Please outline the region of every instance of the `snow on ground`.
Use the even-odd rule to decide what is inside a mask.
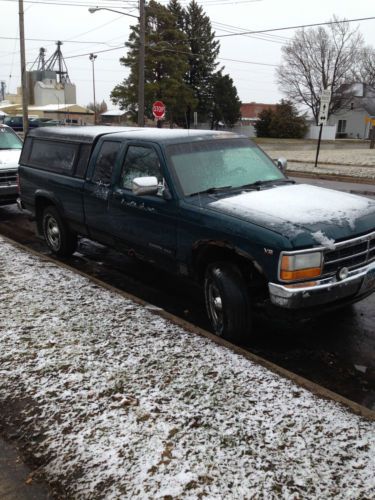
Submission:
[[[316,168],[314,166],[315,162],[316,150],[299,150],[295,151],[291,150],[286,150],[268,151],[272,158],[286,157],[288,161],[287,171],[305,172],[319,174],[342,175],[367,179],[375,179],[375,150],[365,149],[349,149],[337,150],[333,149],[331,150],[321,150],[319,154],[318,164]],[[266,144],[263,149],[267,150]]]
[[[28,400],[18,416],[22,421],[22,434],[28,436],[30,450],[42,465],[41,469],[51,481],[59,481],[65,490],[67,498],[131,498],[238,499],[249,498],[320,499],[324,498],[353,499],[373,498],[375,489],[374,471],[375,445],[375,424],[355,415],[336,403],[318,398],[307,391],[228,350],[188,332],[115,293],[101,288],[79,275],[19,250],[0,238],[0,406]]]
[[[375,167],[375,149],[338,149],[324,150],[324,149],[319,152],[319,162],[324,163],[329,163],[337,165],[364,166]],[[284,157],[288,159],[288,161],[303,162],[315,162],[316,150],[287,150],[281,151],[272,151],[272,158]]]

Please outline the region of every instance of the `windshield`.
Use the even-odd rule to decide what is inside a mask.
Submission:
[[[284,175],[264,153],[255,144],[245,139],[220,139],[167,146],[168,156],[174,168],[183,192],[185,196],[210,190],[225,188],[238,188],[258,182],[285,179]]]
[[[0,150],[9,149],[22,149],[22,142],[20,138],[10,129],[4,127],[0,127]]]

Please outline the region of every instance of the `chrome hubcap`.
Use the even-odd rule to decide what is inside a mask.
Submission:
[[[211,281],[207,285],[206,292],[206,296],[207,304],[209,315],[213,325],[216,332],[220,334],[222,330],[223,326],[223,308],[222,299],[219,291],[216,285]]]
[[[57,221],[53,217],[49,217],[46,221],[46,236],[50,245],[54,250],[58,250],[60,247],[61,239],[60,230]]]

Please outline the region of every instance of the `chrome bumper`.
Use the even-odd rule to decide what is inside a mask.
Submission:
[[[15,183],[4,184],[6,183],[2,184],[0,184],[0,197],[2,196],[17,195],[17,184]]]
[[[291,286],[272,283],[269,283],[269,291],[272,304],[287,309],[299,309],[333,303],[333,302],[352,297],[353,301],[357,300],[362,296],[367,295],[375,290],[375,261],[365,266],[351,271],[345,280],[338,280],[335,276],[311,282],[305,282]]]

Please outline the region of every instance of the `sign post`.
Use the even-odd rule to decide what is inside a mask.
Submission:
[[[329,106],[331,98],[331,89],[326,89],[322,91],[320,98],[320,106],[318,120],[318,125],[320,126],[317,150],[314,168],[318,167],[317,166],[321,140],[323,124],[325,126],[327,122]]]
[[[153,103],[152,110],[153,116],[154,116],[158,123],[158,128],[160,125],[160,120],[162,120],[164,118],[166,110],[166,108],[163,102],[161,101],[156,101]]]

